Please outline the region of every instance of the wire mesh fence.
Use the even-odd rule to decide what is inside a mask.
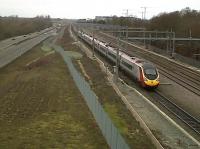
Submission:
[[[91,90],[90,86],[81,75],[75,68],[72,62],[70,57],[68,56],[67,55],[62,48],[58,46],[54,46],[55,50],[60,53],[68,67],[71,74],[76,85],[80,91],[84,98],[97,123],[100,129],[110,148],[115,149],[129,149],[129,147],[119,132],[117,128],[116,128],[107,114],[104,110],[100,103],[99,104],[98,98],[95,93]]]

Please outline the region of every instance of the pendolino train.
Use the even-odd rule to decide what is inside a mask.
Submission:
[[[158,87],[159,83],[159,75],[158,71],[155,66],[151,63],[145,60],[137,58],[138,57],[131,57],[124,53],[119,50],[119,60],[120,68],[122,69],[131,76],[138,81],[141,86],[147,88],[154,88]],[[78,34],[79,37],[83,40],[90,45],[93,45],[93,42],[94,42],[95,49],[97,50],[103,55],[113,62],[116,62],[117,52],[116,48],[115,48],[111,46],[107,43],[101,41],[95,38],[94,41],[93,38],[93,37],[88,35],[88,34],[79,31]]]

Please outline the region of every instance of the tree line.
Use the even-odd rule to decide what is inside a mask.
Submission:
[[[154,29],[160,30],[164,30],[171,31],[171,30],[175,32],[177,37],[189,37],[190,35],[193,37],[200,37],[200,27],[199,29],[200,21],[200,11],[190,9],[189,7],[183,9],[180,11],[176,11],[169,13],[162,13],[157,16],[154,17],[147,22],[146,27],[151,30],[156,30]]]
[[[33,18],[20,18],[17,16],[10,16],[8,17],[0,17],[0,40],[1,40],[12,37],[26,34],[39,31],[49,27],[53,25],[52,24],[50,16],[37,16]]]
[[[148,30],[167,31],[171,31],[175,32],[177,38],[178,37],[182,37],[189,38],[187,37],[196,38],[200,38],[200,11],[189,9],[191,8],[187,7],[179,11],[176,11],[168,13],[165,12],[158,15],[148,20],[143,20],[139,18],[135,17],[117,17],[115,16],[108,20],[100,21],[99,22],[99,23],[116,25],[132,27],[145,27],[147,31]],[[194,57],[195,54],[200,54],[200,41],[195,41],[187,42],[189,41],[181,42],[180,41],[176,43],[176,52],[188,57]],[[166,46],[164,42],[158,41],[154,41],[156,42],[151,42],[158,47],[163,48]],[[198,59],[200,59],[199,56]]]
[[[200,11],[190,9],[188,6],[187,8],[185,8],[180,11],[176,11],[169,13],[162,13],[157,16],[156,16],[151,19],[145,24],[147,29],[150,30],[158,30],[171,31],[175,32],[176,36],[176,37],[195,38],[200,38]],[[195,56],[196,54],[200,54],[200,41],[180,41],[176,42],[176,52],[188,57],[192,57],[197,59],[200,60],[200,56]],[[163,46],[163,43],[159,42],[154,43],[159,47]]]
[[[180,11],[176,11],[168,13],[165,12],[151,18],[152,19],[147,20],[143,20],[139,18],[135,17],[121,17],[113,16],[106,20],[100,20],[95,22],[95,23],[108,24],[124,26],[133,27],[144,27],[148,30],[172,31],[176,32],[176,36],[179,37],[189,37],[190,35],[193,37],[200,37],[200,11],[190,9],[188,6]]]

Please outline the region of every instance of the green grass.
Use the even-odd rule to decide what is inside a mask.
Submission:
[[[14,129],[11,131],[3,133],[0,138],[4,138],[5,140],[9,140],[9,142],[5,141],[7,142],[3,143],[2,139],[1,142],[0,148],[5,149],[10,149],[15,147],[13,146],[18,146],[18,147],[27,149],[27,148],[31,149],[40,148],[51,148],[55,147],[60,148],[67,148],[65,147],[74,148],[80,146],[80,144],[82,144],[84,140],[85,129],[81,124],[74,121],[73,117],[71,116],[66,112],[60,112],[58,113],[44,113],[39,117],[41,118],[36,119],[29,125],[27,125]]]
[[[62,58],[58,53],[54,53],[45,56],[45,52],[41,50],[41,43],[12,63],[1,69],[0,70],[0,117],[0,149],[37,149],[41,148],[48,149],[65,149],[63,148],[72,149],[82,148],[89,149],[96,149],[109,148],[97,125],[84,100],[76,86]],[[32,61],[40,56],[40,60],[36,62],[30,68],[26,68],[26,64]]]
[[[106,77],[105,73],[102,72],[98,62],[93,60],[89,59],[84,52],[75,45],[67,46],[65,46],[70,44],[64,40],[69,37],[69,34],[67,30],[66,31],[62,40],[62,46],[67,50],[73,50],[77,52],[80,52],[83,56],[80,60],[86,72],[89,76],[91,80],[91,87],[98,97],[99,101],[102,105],[110,118],[121,133],[124,138],[131,148],[138,149],[148,149],[155,148],[151,141],[148,137],[144,131],[140,126],[139,122],[135,119],[115,91],[110,85],[107,80]],[[77,60],[73,60],[73,62],[78,71],[82,72],[78,63]]]
[[[110,104],[106,103],[103,105],[105,110],[109,115],[112,120],[116,126],[120,131],[120,133],[124,134],[128,134],[128,126],[125,120],[124,119],[124,118],[118,116],[119,111],[117,110],[119,110],[116,106],[115,104]]]

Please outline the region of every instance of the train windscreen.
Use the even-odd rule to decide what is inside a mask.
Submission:
[[[155,67],[151,65],[147,65],[145,66],[146,65],[143,66],[144,74],[147,79],[154,80],[158,77],[157,71]]]

